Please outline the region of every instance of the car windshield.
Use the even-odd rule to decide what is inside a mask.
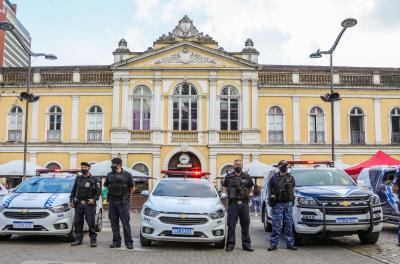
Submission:
[[[306,186],[350,186],[355,184],[351,178],[344,172],[340,170],[334,169],[304,169],[300,170],[292,170],[291,173],[294,176],[297,187]]]
[[[153,193],[154,196],[158,196],[181,197],[188,197],[209,198],[213,198],[217,196],[213,186],[206,182],[201,181],[183,180],[164,180],[159,183]]]
[[[60,178],[51,178],[35,177],[29,179],[21,184],[16,188],[14,192],[21,193],[70,193],[72,189],[74,182],[74,177]]]

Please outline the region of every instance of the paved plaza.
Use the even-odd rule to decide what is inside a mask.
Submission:
[[[397,237],[396,226],[386,225],[377,245],[371,245],[365,246],[360,244],[356,236],[343,238],[309,241],[296,252],[286,250],[284,240],[280,243],[278,251],[267,253],[265,239],[269,237],[269,233],[265,233],[259,218],[252,217],[251,232],[255,252],[251,253],[243,251],[240,246],[240,242],[233,252],[228,253],[220,249],[215,249],[212,245],[204,244],[176,243],[158,243],[149,248],[141,248],[139,241],[138,214],[133,212],[132,216],[135,250],[119,249],[110,249],[109,245],[112,235],[109,220],[105,217],[103,231],[98,234],[98,247],[94,249],[90,248],[87,235],[82,246],[72,247],[62,239],[48,237],[24,237],[20,236],[14,237],[9,241],[0,241],[0,263],[19,264],[28,264],[101,263],[153,263],[157,264],[184,263],[208,264],[239,263],[253,264],[258,263],[279,263],[292,264],[305,263],[309,264],[316,263],[321,264],[336,263],[358,264],[389,263],[400,263],[400,250],[395,244]]]

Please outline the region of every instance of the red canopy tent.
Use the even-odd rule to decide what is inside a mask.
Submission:
[[[369,159],[352,167],[347,168],[344,170],[347,174],[351,175],[355,175],[360,173],[360,171],[364,168],[369,168],[373,166],[384,165],[400,165],[400,160],[395,159],[391,157],[382,151],[378,151],[376,154]]]

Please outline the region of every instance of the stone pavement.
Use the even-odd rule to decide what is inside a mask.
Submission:
[[[240,241],[233,252],[226,252],[220,249],[215,249],[212,245],[206,244],[176,243],[159,243],[149,248],[141,248],[138,239],[138,214],[132,214],[133,230],[135,241],[135,250],[128,250],[124,248],[111,250],[108,246],[112,237],[111,229],[105,213],[104,226],[104,231],[98,234],[98,247],[94,249],[90,248],[87,235],[83,246],[77,247],[72,247],[61,238],[43,237],[14,237],[9,241],[0,241],[0,263],[21,264],[66,264],[80,263],[84,264],[97,263],[144,263],[165,264],[175,263],[222,264],[226,263],[233,264],[240,263],[251,264],[256,263],[315,264],[341,263],[352,264],[399,263],[395,257],[399,249],[393,246],[397,236],[394,228],[388,225],[377,246],[363,246],[359,244],[357,237],[349,237],[338,239],[316,240],[310,241],[296,252],[286,250],[284,241],[281,241],[278,251],[272,252],[266,252],[266,239],[270,233],[265,233],[259,218],[252,218],[251,229],[251,234],[255,251],[251,253],[243,251],[240,246]],[[240,230],[238,224],[238,238],[240,238]]]

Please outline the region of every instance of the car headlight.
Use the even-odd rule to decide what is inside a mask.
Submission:
[[[314,198],[305,196],[301,196],[297,198],[298,204],[302,205],[317,206],[318,204],[316,200]]]
[[[208,216],[212,219],[219,219],[224,217],[225,215],[225,211],[222,209],[220,209],[216,211],[208,214]]]
[[[71,208],[69,204],[67,203],[60,205],[49,208],[49,210],[53,212],[54,213],[61,213],[66,212],[70,210],[71,210]]]
[[[381,203],[380,202],[379,196],[375,195],[371,197],[371,203],[374,205]]]
[[[152,209],[148,207],[144,207],[143,209],[143,213],[146,217],[147,216],[154,218],[157,217],[160,213],[161,212]]]

